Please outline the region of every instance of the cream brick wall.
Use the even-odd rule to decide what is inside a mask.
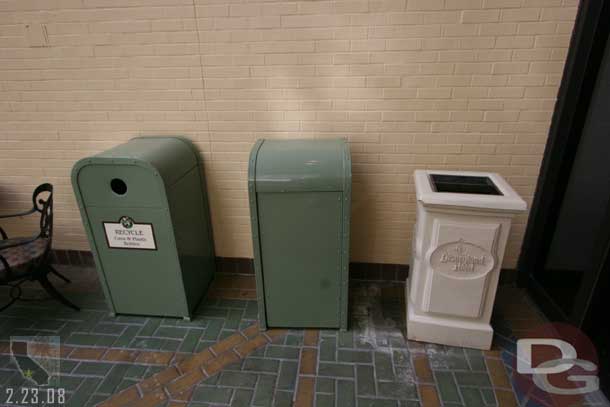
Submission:
[[[352,260],[407,264],[414,213],[413,169],[420,168],[487,170],[500,172],[530,202],[532,197],[577,6],[577,0],[356,0],[332,1],[157,0],[1,0],[0,5],[0,206],[3,210],[27,206],[31,189],[44,180],[56,185],[56,248],[88,248],[69,181],[70,168],[77,159],[100,151],[137,135],[184,134],[195,142],[204,158],[209,185],[217,254],[224,256],[252,256],[246,184],[248,152],[256,138],[300,138],[348,137],[353,156]],[[512,230],[505,267],[514,267],[527,218],[522,215]],[[22,232],[24,227],[11,223],[9,232]]]

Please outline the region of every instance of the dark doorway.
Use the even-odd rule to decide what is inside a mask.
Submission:
[[[608,40],[610,15],[610,0],[583,0],[580,5],[543,162],[519,263],[520,283],[526,286],[550,320],[568,322],[579,327],[595,342],[599,355],[602,387],[607,396],[610,391],[610,333],[607,314],[609,308],[610,240],[610,44]]]

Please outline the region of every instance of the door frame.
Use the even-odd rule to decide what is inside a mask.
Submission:
[[[610,0],[581,0],[577,15],[550,128],[549,135],[543,158],[518,264],[518,285],[526,287],[549,319],[570,322],[580,327],[589,304],[592,288],[595,283],[595,276],[589,276],[584,280],[576,300],[574,309],[570,314],[566,314],[546,293],[533,277],[533,271],[544,267],[561,206],[566,190],[568,178],[572,169],[583,126],[585,122],[610,31]],[[601,241],[597,252],[600,256],[596,264],[603,265],[608,241]]]

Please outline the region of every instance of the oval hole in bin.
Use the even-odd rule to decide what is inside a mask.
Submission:
[[[121,179],[117,178],[115,178],[111,180],[110,184],[112,191],[118,195],[124,195],[127,191],[127,186],[125,182]]]

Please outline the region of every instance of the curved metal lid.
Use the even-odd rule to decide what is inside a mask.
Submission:
[[[198,155],[193,146],[188,140],[178,137],[159,136],[161,137],[137,137],[93,156],[79,161],[74,168],[74,172],[87,165],[109,164],[118,165],[137,165],[149,168],[154,168],[162,178],[166,185],[171,185],[198,163]]]
[[[351,167],[347,142],[342,139],[316,139],[302,140],[259,140],[253,149],[251,155],[251,168],[250,181],[255,183],[256,192],[318,191],[344,191],[346,181],[351,182]]]

